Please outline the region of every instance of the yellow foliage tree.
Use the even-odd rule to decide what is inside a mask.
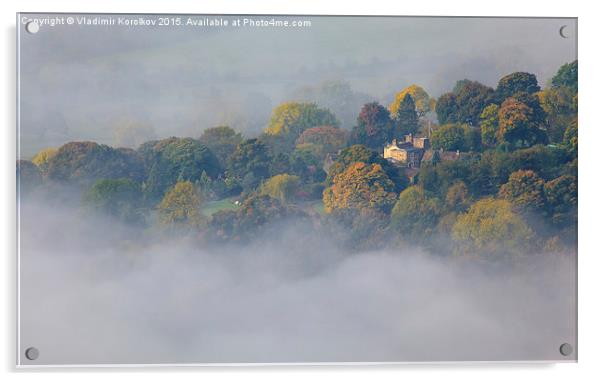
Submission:
[[[387,211],[392,207],[397,198],[397,194],[394,192],[395,186],[379,164],[368,164],[361,162],[354,162],[346,170],[338,174],[334,177],[332,186],[326,189],[323,194],[323,200],[326,212],[330,213],[335,209],[345,209],[349,208],[360,209],[366,208]]]
[[[191,181],[184,181],[182,182],[177,182],[173,188],[166,193],[158,207],[159,217],[161,222],[166,225],[170,225],[174,224],[185,225],[192,227],[198,227],[202,225],[204,221],[200,208],[202,203],[202,198],[199,192]]]
[[[272,177],[260,186],[260,195],[266,195],[279,200],[283,203],[287,203],[294,199],[295,194],[299,188],[300,180],[298,176],[291,175],[284,173]]]
[[[55,156],[58,150],[55,148],[47,148],[40,151],[33,157],[32,162],[43,172],[47,169],[49,160]]]
[[[416,110],[419,116],[423,116],[427,113],[435,108],[435,100],[429,96],[427,92],[421,87],[413,83],[412,85],[404,89],[400,92],[396,94],[394,101],[390,104],[389,109],[391,116],[397,115],[397,113],[401,103],[407,94],[411,96],[416,106]]]
[[[514,212],[511,203],[506,200],[490,198],[484,198],[473,204],[467,212],[459,216],[452,229],[452,238],[456,244],[456,253],[472,257],[488,257],[496,259],[501,259],[508,255],[512,257],[522,256],[529,249],[534,233],[520,215]]]

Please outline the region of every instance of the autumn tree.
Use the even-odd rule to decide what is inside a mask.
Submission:
[[[419,118],[420,117],[433,110],[435,105],[435,100],[431,98],[423,88],[415,84],[412,84],[395,95],[394,101],[389,105],[390,115],[397,115],[400,107],[405,98],[406,95],[410,95],[415,103],[415,108]]]
[[[505,100],[499,110],[499,127],[497,137],[498,141],[506,142],[515,147],[528,147],[538,143],[545,142],[546,139],[545,132],[539,128],[538,119],[532,108],[524,103],[520,102],[514,98],[510,97]]]
[[[259,195],[266,195],[279,200],[283,203],[288,203],[294,200],[300,185],[300,178],[294,175],[290,175],[285,173],[274,176],[264,182],[259,189]]]
[[[357,118],[357,124],[353,128],[350,141],[354,144],[362,144],[373,149],[382,149],[385,143],[393,138],[394,131],[392,122],[389,115],[389,111],[376,102],[364,104]]]
[[[174,187],[167,191],[157,208],[160,221],[165,225],[172,225],[183,226],[193,228],[198,228],[205,222],[201,210],[202,198],[199,191],[191,181],[180,181],[175,184]]]
[[[86,208],[93,211],[116,218],[124,222],[136,225],[140,225],[144,223],[145,215],[144,200],[142,191],[140,184],[130,179],[102,179],[94,183],[84,194],[83,201]]]
[[[228,126],[219,126],[205,129],[199,139],[199,141],[209,148],[215,155],[219,161],[221,166],[225,168],[227,164],[228,157],[234,152],[236,148],[243,140],[243,138],[241,134]]]
[[[541,90],[538,84],[537,78],[534,74],[523,72],[515,72],[502,77],[499,81],[496,90],[497,97],[499,102],[503,102],[506,98],[512,97],[519,92],[525,92],[529,94],[533,94]]]
[[[147,142],[141,146],[138,150],[144,159],[147,171],[147,177],[145,183],[145,192],[151,201],[155,201],[161,199],[166,191],[177,183],[185,181],[198,182],[203,172],[213,179],[217,177],[221,170],[218,160],[209,148],[196,139],[171,137],[163,140]]]
[[[407,93],[396,108],[395,113],[390,113],[393,120],[394,127],[394,131],[392,136],[399,137],[412,133],[412,134],[417,132],[419,128],[418,116],[415,103],[411,95]]]
[[[47,148],[41,150],[33,157],[31,161],[39,168],[42,173],[45,173],[48,169],[49,162],[51,158],[55,156],[58,151],[56,148]]]
[[[503,260],[522,256],[528,252],[531,240],[534,234],[525,221],[514,211],[511,203],[507,200],[490,198],[484,198],[474,203],[467,212],[460,215],[452,229],[452,238],[455,243],[455,253],[470,257],[480,257],[495,260]]]
[[[512,173],[509,178],[507,183],[501,186],[499,192],[499,196],[511,202],[523,211],[538,212],[543,211],[546,205],[546,200],[544,192],[544,180],[531,170],[519,170]]]
[[[367,208],[385,211],[390,210],[396,199],[395,186],[383,170],[379,164],[368,164],[361,162],[355,162],[348,167],[345,171],[335,176],[332,185],[324,191],[323,200],[326,212],[329,213],[336,209],[354,208],[359,209]]]
[[[414,241],[421,241],[430,237],[434,230],[441,211],[441,206],[439,200],[421,187],[417,186],[411,186],[406,189],[399,195],[399,199],[395,204],[391,213],[391,224],[394,228],[404,238]]]
[[[486,147],[491,148],[496,146],[497,142],[496,135],[497,137],[499,126],[499,106],[495,104],[491,104],[484,108],[480,116],[480,124],[481,138],[482,144]]]
[[[546,121],[546,130],[551,142],[558,143],[562,142],[564,133],[573,119],[578,115],[573,100],[574,96],[569,88],[563,87],[556,88],[552,87],[537,93],[542,108],[545,113]]]
[[[456,182],[448,188],[445,199],[445,207],[447,211],[456,212],[463,212],[467,210],[471,203],[471,199],[467,185],[461,180]]]

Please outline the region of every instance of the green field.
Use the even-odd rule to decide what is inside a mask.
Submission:
[[[239,207],[233,203],[238,199],[235,197],[223,199],[222,200],[212,201],[206,202],[203,206],[201,210],[204,216],[210,217],[215,213],[219,211],[226,210],[234,210]]]

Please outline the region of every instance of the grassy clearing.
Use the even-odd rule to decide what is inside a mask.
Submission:
[[[234,210],[239,207],[233,203],[238,199],[235,197],[223,199],[222,200],[212,201],[206,202],[203,206],[201,210],[203,214],[208,217],[212,216],[215,212],[226,210]]]

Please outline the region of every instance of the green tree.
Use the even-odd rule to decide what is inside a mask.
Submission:
[[[393,136],[401,137],[407,134],[418,132],[419,126],[418,115],[416,111],[416,106],[412,97],[408,92],[399,104],[395,113],[391,115],[393,119],[394,129]]]
[[[533,232],[519,214],[515,213],[510,202],[502,199],[484,198],[473,204],[467,212],[460,215],[452,229],[452,238],[455,243],[455,252],[460,255],[471,257],[479,257],[494,260],[503,260],[522,256],[529,251],[529,244],[534,236]]]
[[[519,92],[525,92],[529,94],[533,94],[541,90],[538,84],[536,76],[534,74],[523,72],[515,72],[502,77],[499,81],[496,91],[499,102],[503,102],[506,98],[512,97]]]
[[[565,87],[569,89],[574,93],[577,93],[578,87],[578,61],[576,60],[570,63],[567,63],[561,66],[556,74],[551,81],[553,88],[558,88]]]
[[[294,201],[296,194],[299,190],[300,182],[300,178],[294,175],[290,175],[285,173],[274,176],[264,182],[261,186],[259,192],[260,195],[267,195],[280,201],[285,204]]]
[[[459,113],[459,107],[454,93],[445,93],[439,97],[436,103],[435,109],[439,123],[442,124],[456,123],[459,119],[458,115]]]
[[[105,145],[101,145],[93,142],[70,142],[60,147],[56,153],[49,159],[47,174],[51,180],[68,182],[88,186],[99,179],[106,179],[129,178],[135,181],[142,181],[145,175],[143,158],[134,150],[123,148],[115,149]]]
[[[465,124],[450,124],[441,126],[432,133],[431,138],[431,144],[434,149],[442,149],[448,151],[467,151],[478,150],[480,147],[480,139],[479,132],[474,128]]]
[[[458,107],[454,122],[461,123],[465,123],[472,126],[478,126],[479,118],[484,108],[489,104],[493,102],[495,97],[493,89],[476,81],[464,81],[462,85],[458,84],[455,89],[455,97]]]
[[[578,150],[578,120],[575,118],[569,125],[564,134],[563,139],[563,144],[571,155],[576,158]]]
[[[355,162],[348,167],[345,171],[335,176],[332,185],[324,191],[323,200],[326,212],[330,213],[335,209],[340,209],[351,208],[360,209],[367,208],[385,211],[389,211],[396,199],[395,186],[383,170],[381,166],[377,164],[368,164],[361,162]]]
[[[511,202],[522,210],[527,211],[538,212],[543,211],[546,206],[546,200],[544,192],[544,180],[539,177],[533,170],[519,170],[512,173],[509,177],[508,182],[500,187],[499,196]]]
[[[161,199],[166,191],[180,181],[198,182],[203,172],[214,179],[222,172],[218,160],[209,148],[195,139],[170,137],[162,140],[148,142],[142,145],[138,150],[144,159],[148,174],[145,183],[145,192],[150,201],[154,202]]]
[[[445,199],[445,207],[448,211],[455,212],[465,212],[471,204],[471,200],[468,188],[463,181],[458,181],[448,188]]]
[[[439,200],[419,186],[411,186],[404,190],[400,195],[391,213],[391,224],[395,230],[399,232],[404,238],[414,241],[424,241],[429,239],[433,232],[438,220],[441,210],[441,208]]]
[[[578,115],[573,101],[574,95],[568,87],[553,87],[537,93],[542,108],[545,113],[546,119],[546,129],[551,142],[558,143],[562,142],[564,133],[573,119]]]
[[[241,134],[228,126],[216,126],[218,127],[209,128],[203,131],[199,141],[210,149],[215,155],[219,161],[222,167],[226,167],[228,157],[234,152],[236,148],[243,140],[243,138]]]
[[[137,225],[144,224],[145,216],[145,211],[143,201],[143,196],[140,184],[130,179],[103,179],[95,182],[85,193],[83,199],[84,205],[91,210],[116,218],[126,223]]]
[[[382,149],[385,143],[393,138],[394,133],[393,124],[390,118],[388,110],[376,102],[364,104],[359,114],[357,120],[357,124],[353,128],[350,141],[354,144],[362,144],[373,149]]]
[[[165,225],[174,225],[182,227],[197,228],[201,226],[205,221],[201,212],[202,198],[199,192],[192,182],[188,181],[182,181],[176,183],[165,195],[158,206],[159,219]]]
[[[234,152],[228,160],[228,175],[238,179],[242,184],[246,177],[247,181],[243,185],[244,190],[248,191],[258,186],[262,180],[270,177],[270,171],[271,157],[266,146],[262,142],[257,139],[248,139],[239,144]]]
[[[498,134],[499,124],[499,119],[498,115],[499,111],[499,106],[495,104],[491,104],[484,108],[480,116],[480,124],[481,136],[482,144],[486,147],[490,148],[496,146],[497,142],[496,135]]]
[[[545,183],[544,188],[545,194],[548,204],[551,217],[551,222],[556,225],[563,226],[567,226],[576,225],[577,221],[577,202],[578,198],[577,187],[577,180],[575,176],[567,175],[564,175]]]
[[[35,188],[39,187],[42,183],[42,174],[39,168],[34,164],[30,161],[24,160],[17,160],[16,165],[17,196],[17,197],[21,197],[26,195],[32,192]]]

